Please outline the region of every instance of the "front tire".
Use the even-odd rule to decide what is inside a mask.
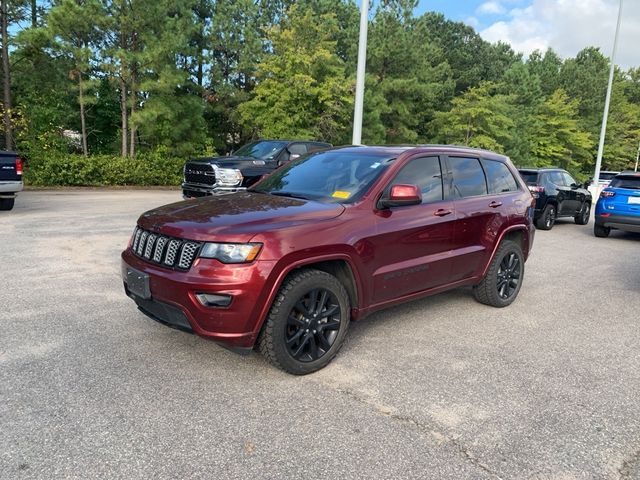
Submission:
[[[505,240],[500,245],[490,265],[486,275],[480,283],[474,287],[473,291],[475,299],[479,302],[488,305],[499,308],[505,307],[511,304],[517,296],[520,290],[524,276],[524,256],[521,248],[519,244],[509,240]]]
[[[289,276],[282,285],[273,303],[258,340],[259,350],[273,365],[291,374],[302,375],[314,372],[326,366],[339,351],[347,332],[350,319],[350,304],[348,295],[344,287],[337,278],[325,272],[312,269],[304,269]]]
[[[14,206],[15,200],[14,198],[10,198],[6,199],[0,199],[0,211],[8,211],[12,210]]]
[[[605,238],[609,236],[611,229],[612,228],[601,226],[603,225],[594,224],[594,235],[597,237],[601,238]]]
[[[551,230],[555,224],[556,216],[556,207],[552,204],[548,204],[545,208],[541,216],[536,220],[535,224],[537,229],[544,230]]]
[[[591,209],[591,204],[586,202],[585,202],[582,208],[578,214],[574,218],[575,224],[580,225],[587,225],[589,221]]]

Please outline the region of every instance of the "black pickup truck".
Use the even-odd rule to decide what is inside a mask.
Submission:
[[[182,185],[183,194],[184,198],[200,197],[209,195],[231,193],[243,190],[255,183],[264,175],[270,173],[280,166],[303,155],[312,152],[329,148],[333,145],[328,143],[308,141],[274,140],[259,140],[243,146],[235,152],[233,156],[221,157],[199,158],[187,162],[184,168],[184,181]]]
[[[15,199],[15,194],[23,189],[23,183],[22,179],[23,169],[23,161],[15,152],[5,151],[0,151],[0,210],[13,210]]]

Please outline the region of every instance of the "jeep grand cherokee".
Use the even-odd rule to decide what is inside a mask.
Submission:
[[[150,317],[217,341],[236,351],[248,353],[255,345],[275,365],[293,374],[306,374],[322,368],[337,354],[351,322],[388,306],[470,284],[477,301],[500,308],[512,304],[522,286],[525,263],[533,241],[533,197],[508,158],[483,150],[437,146],[415,147],[344,147],[315,153],[286,165],[245,192],[174,203],[142,214],[127,249],[122,253],[122,273],[126,292]]]

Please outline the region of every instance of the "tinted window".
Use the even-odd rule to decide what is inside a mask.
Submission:
[[[537,184],[538,180],[538,173],[534,171],[518,171],[526,183],[530,185],[534,185]]]
[[[288,149],[291,154],[303,155],[307,153],[307,149],[306,145],[302,144],[291,144],[288,148]]]
[[[487,187],[484,172],[478,159],[472,158],[450,157],[449,162],[452,178],[452,184],[454,196],[460,198],[469,197],[487,194]]]
[[[553,184],[559,186],[565,186],[564,179],[561,171],[553,171],[548,173],[548,177],[549,181]]]
[[[566,186],[570,186],[577,183],[568,173],[564,172],[562,172],[562,177],[563,175],[564,181]]]
[[[359,152],[336,150],[329,150],[310,154],[292,162],[277,170],[250,190],[275,195],[304,198],[333,203],[350,203],[366,192],[394,158],[385,153]]]
[[[443,200],[443,189],[440,163],[438,157],[422,157],[410,161],[398,174],[391,184],[411,184],[420,186],[422,194],[422,203],[428,203]]]
[[[600,181],[604,180],[606,181],[610,180],[615,177],[618,173],[619,172],[611,172],[601,171],[599,177]]]
[[[500,193],[518,191],[518,185],[510,170],[503,162],[482,159],[482,164],[485,170],[489,189],[489,193],[495,194]]]
[[[611,188],[620,188],[633,189],[640,190],[640,176],[619,176],[614,178],[611,182],[609,186]]]

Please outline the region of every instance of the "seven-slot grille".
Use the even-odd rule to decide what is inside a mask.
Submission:
[[[188,270],[197,256],[202,243],[174,238],[147,231],[137,226],[133,234],[131,248],[135,255],[148,261],[169,268],[184,270]]]

